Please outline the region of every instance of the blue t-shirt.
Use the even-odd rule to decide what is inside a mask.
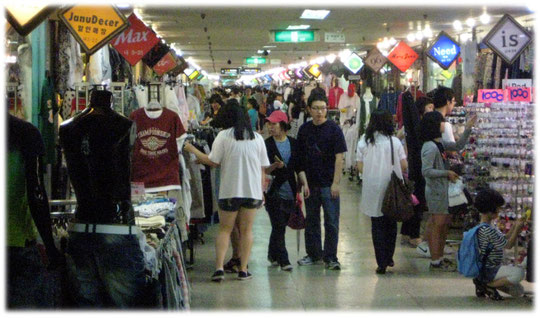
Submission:
[[[255,109],[251,108],[253,109],[248,110],[248,113],[250,118],[253,131],[256,131],[256,126],[258,119],[258,113]]]
[[[336,154],[347,152],[347,147],[343,133],[340,127],[332,120],[326,120],[322,125],[316,125],[311,121],[307,122],[300,127],[297,140],[299,149],[301,170],[305,171],[308,183],[312,187],[330,187],[333,181],[335,166]]]
[[[291,147],[290,142],[287,137],[283,142],[276,141],[276,145],[284,163],[288,166],[291,156]],[[288,181],[285,181],[278,191],[280,198],[288,200],[294,200],[294,195],[292,189]]]

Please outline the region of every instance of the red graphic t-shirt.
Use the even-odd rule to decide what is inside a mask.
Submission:
[[[130,118],[136,123],[137,129],[137,133],[132,160],[132,182],[143,182],[146,189],[180,185],[179,170],[179,161],[176,139],[186,132],[178,115],[169,109],[163,108],[162,113],[158,118],[150,118],[146,113],[143,107],[131,113]]]

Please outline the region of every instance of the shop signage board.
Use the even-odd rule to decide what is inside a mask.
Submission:
[[[530,33],[521,26],[514,18],[507,14],[506,13],[495,26],[486,36],[482,42],[489,47],[508,64],[512,64],[532,41],[532,37]]]
[[[177,66],[177,64],[171,52],[168,52],[153,68],[153,70],[160,76],[173,69]]]
[[[317,78],[321,75],[321,71],[319,70],[320,66],[319,64],[315,64],[311,66],[310,66],[307,72],[314,77]]]
[[[240,72],[241,75],[254,75],[260,72],[262,70],[259,68],[252,68],[244,67],[246,68],[242,68]]]
[[[286,42],[290,43],[305,42],[315,42],[315,30],[300,30],[296,31],[288,30],[279,30],[274,32],[274,42]]]
[[[27,35],[47,18],[52,13],[57,9],[51,6],[20,3],[15,4],[17,5],[5,5],[6,13],[6,18],[10,24],[20,35],[25,36]]]
[[[364,63],[360,57],[357,53],[353,52],[352,54],[343,61],[343,63],[347,69],[348,69],[354,74],[358,73],[359,70],[363,67]]]
[[[400,40],[400,42],[389,54],[387,58],[392,63],[402,72],[404,72],[416,61],[419,56],[413,49],[404,42]]]
[[[368,54],[364,60],[365,65],[367,66],[375,72],[378,73],[383,66],[387,63],[387,59],[377,48],[373,48]]]
[[[325,32],[325,42],[332,43],[345,43],[345,34],[341,33],[335,33]]]
[[[248,57],[250,58],[246,58],[246,63],[244,64],[256,64],[254,65],[262,64],[266,64],[267,61],[266,58],[260,57]]]
[[[275,65],[279,65],[281,64],[281,60],[279,59],[270,59],[270,64]]]
[[[531,88],[529,87],[511,87],[507,89],[507,93],[508,101],[515,102],[531,102],[532,100]]]
[[[222,68],[221,70],[221,74],[231,76],[237,76],[239,72],[239,69],[237,68]]]
[[[83,5],[76,5],[62,10],[59,14],[60,19],[65,24],[86,53],[90,55],[92,54],[111,41],[115,37],[129,26],[128,20],[124,16],[117,8],[111,5],[101,5],[97,6]]]
[[[361,80],[361,76],[359,75],[349,75],[348,78],[348,80]]]
[[[153,31],[148,27],[134,14],[133,14],[128,17],[128,22],[130,23],[130,27],[125,30],[112,40],[111,44],[128,62],[132,66],[138,63],[159,41],[159,39]]]
[[[500,103],[504,101],[505,100],[504,95],[504,90],[500,89],[482,89],[478,91],[478,102],[481,103]]]
[[[441,66],[446,71],[459,56],[460,52],[460,48],[458,43],[453,40],[445,31],[441,31],[431,46],[428,48],[427,55],[429,57]]]
[[[505,89],[511,87],[532,87],[532,79],[503,79],[502,84],[502,88]]]

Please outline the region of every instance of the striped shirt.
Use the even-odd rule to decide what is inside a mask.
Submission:
[[[477,237],[480,250],[480,256],[482,260],[487,251],[488,245],[491,242],[492,248],[488,255],[488,258],[486,263],[486,267],[491,268],[496,268],[500,267],[503,259],[503,250],[507,243],[507,240],[504,234],[503,234],[497,229],[491,226],[483,226],[478,229],[477,233]]]

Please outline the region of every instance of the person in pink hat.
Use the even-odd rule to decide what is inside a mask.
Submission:
[[[265,194],[265,206],[270,218],[272,228],[268,250],[268,259],[272,266],[280,266],[281,270],[286,271],[292,271],[293,268],[289,260],[285,242],[285,233],[290,214],[294,212],[296,195],[300,190],[303,185],[305,195],[309,197],[309,188],[304,174],[300,178],[300,186],[297,182],[297,174],[299,174],[299,156],[297,142],[294,138],[287,136],[287,132],[290,128],[289,121],[286,113],[276,109],[267,119],[270,136],[265,141],[268,158],[271,164],[265,171],[267,174],[271,175],[273,179]]]

